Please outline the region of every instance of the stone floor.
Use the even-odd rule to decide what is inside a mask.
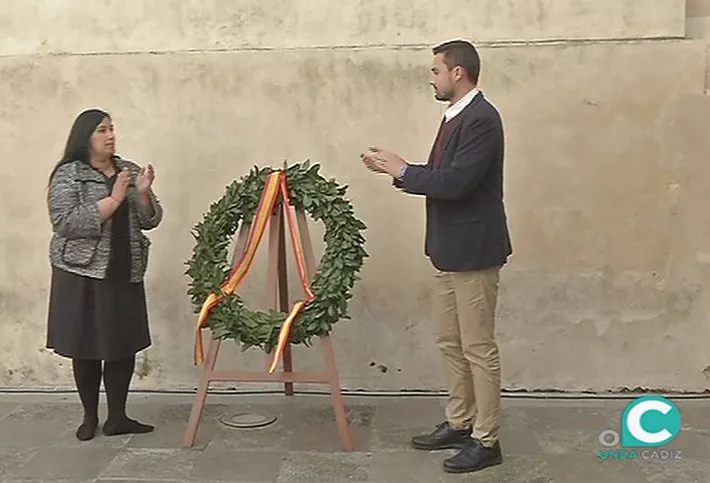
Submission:
[[[163,482],[319,483],[369,482],[378,483],[420,482],[541,483],[706,483],[710,481],[710,400],[677,400],[683,419],[683,431],[665,450],[674,455],[680,450],[679,459],[667,461],[599,459],[599,434],[606,429],[619,430],[619,420],[626,400],[527,400],[506,397],[501,441],[505,459],[503,465],[474,474],[454,476],[443,473],[441,463],[452,451],[428,453],[408,448],[410,435],[428,430],[442,418],[443,399],[432,397],[389,398],[353,397],[346,398],[356,449],[353,453],[342,452],[328,396],[210,396],[194,448],[180,448],[192,400],[189,396],[132,394],[129,403],[129,415],[157,425],[154,434],[111,437],[99,436],[91,442],[78,442],[73,434],[82,413],[75,394],[63,395],[0,395],[0,483],[34,482],[112,483]],[[277,422],[263,429],[234,430],[220,423],[218,417],[245,411],[278,416]]]

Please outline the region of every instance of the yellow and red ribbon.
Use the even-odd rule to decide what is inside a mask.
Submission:
[[[225,282],[221,287],[221,294],[210,293],[203,305],[198,318],[194,356],[196,365],[204,364],[204,351],[201,330],[208,326],[207,320],[212,309],[222,301],[224,297],[233,294],[240,286],[250,269],[267,226],[280,195],[282,196],[287,217],[288,226],[292,241],[302,286],[306,295],[306,300],[298,301],[293,307],[286,319],[280,331],[277,345],[272,363],[269,369],[269,373],[273,372],[281,359],[286,345],[289,341],[292,327],[296,319],[305,306],[314,299],[308,278],[303,250],[298,233],[297,223],[289,207],[290,203],[286,181],[286,172],[279,170],[270,174],[265,183],[258,209],[251,227],[245,251]]]

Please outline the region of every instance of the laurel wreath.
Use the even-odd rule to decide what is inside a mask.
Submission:
[[[306,161],[285,168],[290,200],[296,209],[303,209],[314,221],[323,221],[325,229],[324,240],[326,247],[310,286],[315,297],[303,310],[294,324],[291,335],[291,343],[309,345],[312,337],[328,335],[339,320],[350,319],[348,304],[352,296],[351,292],[367,254],[363,246],[365,240],[361,233],[367,226],[355,217],[352,205],[345,197],[347,186],[341,186],[333,179],[327,180],[318,173],[320,166]],[[241,221],[253,221],[267,177],[275,170],[269,167],[259,168],[254,166],[248,174],[227,186],[224,196],[212,205],[201,221],[192,230],[195,243],[191,259],[186,262],[188,268],[185,273],[191,278],[188,290],[196,315],[210,293],[221,293],[221,286],[230,274],[231,266],[227,256],[230,243]],[[259,347],[269,352],[277,345],[279,332],[287,315],[276,310],[258,311],[248,309],[238,294],[234,293],[224,298],[210,313],[208,323],[214,337],[221,339],[233,339],[245,349]]]

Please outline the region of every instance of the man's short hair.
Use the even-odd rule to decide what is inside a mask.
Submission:
[[[466,72],[469,79],[472,83],[477,84],[479,79],[480,71],[480,58],[478,53],[474,46],[469,42],[464,40],[452,40],[440,44],[433,48],[434,56],[440,53],[444,54],[444,62],[449,70],[457,66],[461,66]]]

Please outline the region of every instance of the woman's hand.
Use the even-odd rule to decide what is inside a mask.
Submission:
[[[155,214],[155,209],[151,200],[150,192],[155,176],[153,165],[149,164],[142,168],[136,178],[136,187],[138,194],[138,199],[141,206],[147,215],[151,217]]]
[[[111,197],[115,199],[119,204],[122,203],[126,196],[131,179],[131,175],[129,169],[123,169],[117,176],[116,181],[112,190]]]
[[[136,188],[139,194],[147,194],[151,187],[155,177],[154,169],[151,163],[141,169],[136,179]]]
[[[131,174],[128,169],[124,169],[117,174],[116,181],[113,187],[111,194],[98,202],[99,215],[101,223],[109,219],[124,201],[126,199],[127,193],[131,180]]]

